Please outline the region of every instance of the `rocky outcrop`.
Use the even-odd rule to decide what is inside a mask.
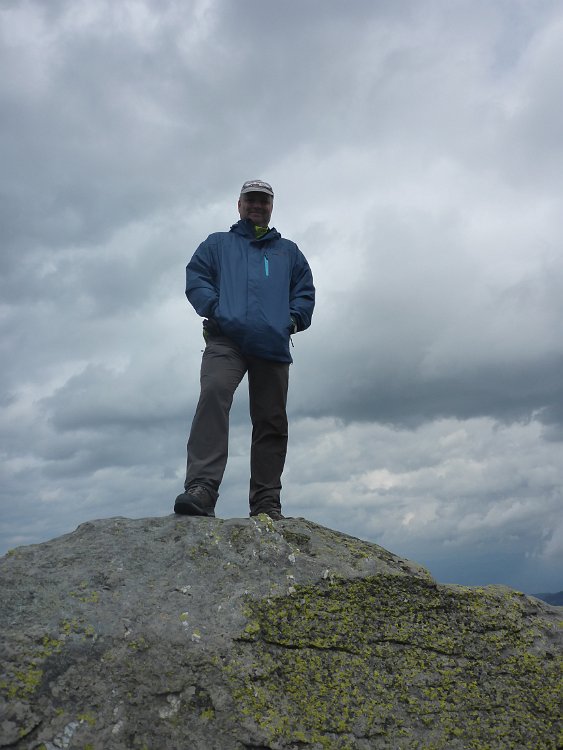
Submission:
[[[479,589],[437,584],[424,569],[379,547],[297,518],[274,523],[266,517],[227,520],[170,516],[137,520],[116,518],[83,524],[73,533],[46,543],[14,550],[1,560],[1,687],[0,747],[52,750],[62,748],[86,750],[352,750],[418,748],[453,750],[561,747],[561,610],[508,589],[489,587]]]

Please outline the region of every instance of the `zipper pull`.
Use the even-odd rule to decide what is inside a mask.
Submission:
[[[264,258],[265,276],[268,277],[269,277],[269,262],[267,254],[264,254]]]

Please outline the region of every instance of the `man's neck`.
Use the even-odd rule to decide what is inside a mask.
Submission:
[[[258,239],[265,235],[269,230],[269,228],[267,227],[263,227],[256,225],[254,225],[254,231],[256,239]]]

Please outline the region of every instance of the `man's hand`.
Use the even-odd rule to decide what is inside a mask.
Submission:
[[[206,342],[211,338],[216,337],[221,335],[221,331],[219,326],[217,322],[212,318],[203,320],[203,336]]]

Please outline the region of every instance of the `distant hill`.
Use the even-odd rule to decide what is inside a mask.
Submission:
[[[539,599],[553,606],[563,606],[563,591],[555,593],[543,593],[535,594],[534,596]]]

